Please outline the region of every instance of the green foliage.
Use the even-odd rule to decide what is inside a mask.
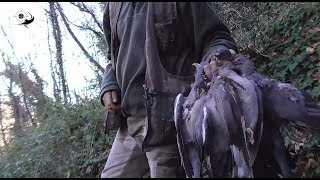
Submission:
[[[308,4],[297,6],[290,6],[280,13],[280,16],[274,19],[272,24],[268,24],[268,26],[261,26],[260,33],[255,39],[254,46],[255,56],[253,56],[254,61],[259,71],[283,82],[287,82],[292,84],[299,89],[310,93],[313,98],[318,101],[320,100],[320,62],[320,42],[320,3]],[[285,136],[287,148],[291,151],[292,156],[296,158],[296,172],[302,177],[313,177],[320,176],[320,165],[319,167],[320,158],[318,155],[320,151],[319,139],[313,136],[309,135],[307,131],[300,132],[295,129],[287,127],[290,131]],[[298,138],[291,138],[299,136],[303,138]]]
[[[240,50],[250,55],[260,72],[282,81],[291,83],[300,89],[309,92],[316,100],[320,101],[320,67],[319,57],[320,51],[320,29],[319,25],[320,15],[320,3],[300,2],[247,2],[227,3],[222,2],[218,3],[213,3],[213,7],[217,10],[218,14],[229,27],[237,43]]]
[[[231,31],[232,36],[234,37],[240,49],[253,46],[255,40],[258,35],[262,33],[264,27],[267,27],[273,24],[276,18],[281,17],[281,14],[285,8],[302,6],[306,3],[298,2],[214,2],[213,6],[219,16],[226,24]]]
[[[319,25],[320,21],[320,3],[316,4],[306,4],[305,6],[293,7],[286,9],[280,17],[274,20],[274,24],[270,25],[263,30],[263,33],[258,36],[255,43],[257,50],[260,54],[264,54],[267,58],[256,61],[260,72],[271,75],[275,78],[282,81],[291,83],[300,89],[309,92],[315,99],[320,100],[320,89],[319,85],[320,79],[319,72],[320,46],[319,42],[320,38],[320,29]]]
[[[97,97],[95,100],[83,99],[79,104],[71,105],[64,105],[52,102],[48,99],[43,106],[42,121],[39,127],[30,129],[23,137],[11,141],[9,146],[5,148],[0,159],[0,177],[98,177],[104,166],[114,135],[108,136],[104,135],[104,112]]]

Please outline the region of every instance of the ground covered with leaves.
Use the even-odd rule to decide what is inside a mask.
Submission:
[[[241,51],[250,55],[260,72],[269,76],[294,85],[299,89],[307,91],[318,101],[320,100],[320,46],[319,42],[320,36],[320,3],[284,2],[270,2],[266,3],[258,2],[222,2],[213,4],[213,8],[217,10],[217,14],[223,19],[230,29],[238,44]],[[73,105],[64,105],[53,102],[49,99],[44,100],[42,104],[43,110],[39,126],[27,128],[19,138],[13,138],[7,146],[1,147],[0,152],[0,177],[99,177],[109,152],[114,137],[114,133],[108,136],[104,135],[104,112],[97,96],[94,100],[85,98]],[[308,132],[291,125],[282,130],[286,145],[297,164],[296,172],[302,177],[318,177],[320,173],[320,146],[319,139]]]

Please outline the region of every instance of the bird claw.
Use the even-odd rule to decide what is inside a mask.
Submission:
[[[251,128],[246,128],[246,132],[245,130],[246,134],[246,136],[251,145],[255,144],[254,143],[254,133]]]

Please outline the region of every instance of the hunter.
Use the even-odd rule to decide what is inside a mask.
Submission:
[[[160,177],[185,177],[181,164],[179,152],[177,147],[176,134],[173,118],[173,104],[176,96],[181,92],[187,94],[194,77],[195,67],[191,65],[212,58],[214,53],[225,50],[237,52],[238,50],[228,28],[216,15],[209,2],[108,2],[106,6],[103,17],[103,29],[108,48],[107,58],[110,63],[106,67],[100,93],[101,102],[109,114],[116,114],[117,119],[108,118],[107,121],[119,121],[119,127],[105,166],[101,174],[101,178],[112,177],[143,177],[149,170],[151,178]]]

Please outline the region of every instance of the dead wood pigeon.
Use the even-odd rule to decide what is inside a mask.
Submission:
[[[236,165],[235,166],[245,170],[249,170],[249,153],[246,144],[246,140],[245,133],[243,129],[243,113],[241,109],[241,105],[237,94],[233,94],[230,85],[218,77],[214,77],[207,95],[207,100],[205,106],[208,110],[208,119],[206,119],[208,125],[207,144],[206,152],[210,157],[210,163],[214,177],[223,177],[227,175],[227,169],[221,169],[221,167],[226,167],[228,162],[227,156],[232,155]],[[243,172],[244,177],[250,177],[250,172]]]
[[[249,161],[249,166],[245,168],[251,168],[253,164],[257,154],[262,133],[263,128],[263,115],[262,98],[260,90],[254,83],[246,79],[241,77],[236,73],[229,68],[233,68],[232,63],[225,61],[223,61],[223,65],[219,73],[221,77],[232,84],[234,88],[233,96],[238,95],[240,99],[239,101],[243,112],[243,118],[242,122],[244,130],[249,133],[249,138],[247,144],[248,153],[249,157],[247,157]],[[239,171],[244,167],[239,167],[238,172],[238,177],[249,177],[247,176],[243,176],[242,173],[244,171]],[[233,153],[238,153],[234,148],[233,146]]]
[[[202,168],[201,169],[203,158],[203,149],[207,127],[205,120],[207,115],[206,109],[202,108],[205,101],[205,96],[200,96],[199,92],[196,86],[192,84],[191,89],[188,97],[186,97],[181,93],[176,97],[174,105],[174,119],[177,135],[177,142],[182,164],[185,170],[187,178],[197,178],[201,176]]]
[[[230,69],[224,68],[219,74],[230,81],[233,85],[235,87],[236,93],[239,96],[244,117],[244,124],[246,131],[249,135],[248,144],[250,159],[249,165],[252,166],[257,154],[258,149],[262,134],[263,126],[263,115],[262,96],[260,90],[257,85],[253,82],[245,78],[241,77],[236,73]]]
[[[204,93],[196,95],[191,94],[192,93],[197,94],[196,86],[191,86],[191,90],[189,95],[190,96],[186,97],[181,93],[176,97],[174,107],[174,120],[176,128],[177,136],[177,142],[182,163],[188,178],[197,178],[201,176],[202,168],[202,163],[204,159],[204,145],[206,144],[206,140],[208,127],[207,123],[208,115],[208,110],[204,105],[206,101],[206,97]]]
[[[258,85],[261,90],[263,98],[264,103],[264,109],[268,112],[270,112],[265,115],[270,115],[275,124],[279,126],[286,125],[289,123],[292,123],[300,125],[302,122],[308,128],[315,133],[320,132],[320,108],[310,96],[305,92],[299,90],[291,84],[287,83],[283,83],[275,79],[270,78],[259,73],[254,71],[250,73],[244,72],[246,78],[253,81]],[[239,69],[253,69],[248,67],[248,64],[253,67],[252,63],[247,63],[251,59],[244,58],[242,54],[238,54],[235,60]],[[242,66],[247,66],[247,68],[242,68]]]
[[[178,95],[175,102],[174,119],[177,132],[178,145],[181,158],[187,177],[201,177],[201,162],[205,160],[214,177],[223,177],[228,175],[228,167],[230,163],[230,155],[235,162],[233,177],[252,177],[252,166],[260,139],[262,122],[260,117],[262,113],[259,97],[259,92],[245,94],[240,88],[247,88],[249,92],[258,90],[249,81],[244,78],[240,79],[235,76],[239,76],[229,68],[233,66],[223,63],[217,66],[218,73],[213,71],[213,76],[208,91],[201,94],[197,94],[199,86],[195,85],[199,79],[195,78],[195,81],[191,87],[190,95],[186,98],[181,94]],[[251,136],[247,141],[246,133],[249,128],[251,131]],[[246,94],[249,97],[239,97]],[[255,107],[253,108],[248,108],[244,106]]]
[[[258,85],[262,93],[263,103],[265,131],[267,131],[272,135],[270,136],[262,138],[267,141],[273,141],[269,143],[266,143],[273,146],[265,148],[273,148],[272,152],[279,166],[284,177],[289,177],[293,174],[290,172],[288,155],[283,138],[279,131],[279,127],[293,123],[299,126],[302,122],[305,127],[312,131],[316,135],[318,135],[320,131],[320,108],[308,94],[299,90],[292,85],[287,83],[283,83],[277,80],[268,77],[254,71],[254,66],[250,59],[241,54],[238,54],[234,61],[238,70],[241,70],[244,77],[253,81]],[[262,147],[261,149],[262,153],[264,150]]]

